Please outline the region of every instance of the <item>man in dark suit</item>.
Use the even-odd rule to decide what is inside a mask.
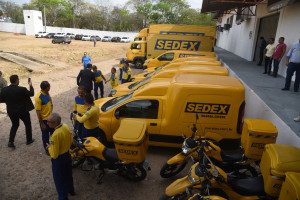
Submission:
[[[27,144],[28,145],[35,141],[32,138],[32,131],[30,115],[29,111],[33,110],[34,106],[30,98],[32,96],[34,96],[34,90],[32,86],[32,82],[31,81],[28,83],[30,87],[30,92],[24,87],[17,86],[19,85],[19,79],[17,75],[12,75],[10,78],[11,85],[3,88],[1,93],[0,102],[6,103],[7,107],[7,112],[10,119],[12,123],[12,127],[11,127],[9,140],[8,147],[15,148],[14,142],[15,136],[19,126],[19,118],[25,123]]]
[[[95,77],[93,72],[91,71],[92,69],[92,64],[87,64],[87,68],[83,70],[82,69],[77,77],[77,85],[80,86],[84,86],[85,90],[86,88],[86,93],[91,93],[91,91],[93,88],[93,81],[95,81]]]

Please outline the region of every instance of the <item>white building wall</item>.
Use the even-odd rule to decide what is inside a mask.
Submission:
[[[0,31],[3,32],[10,32],[22,34],[25,34],[25,26],[24,24],[10,23],[4,22],[0,22]]]
[[[259,27],[259,20],[264,17],[276,14],[276,12],[268,13],[266,4],[259,4],[256,9],[256,16],[251,18],[239,25],[237,25],[235,21],[236,15],[234,18],[232,27],[229,31],[225,31],[218,33],[217,41],[216,45],[237,55],[249,61],[252,61],[254,56],[255,48],[256,41]],[[295,44],[299,42],[300,34],[300,2],[293,4],[278,11],[280,13],[278,25],[275,39],[277,45],[279,37],[285,37],[285,42],[287,45],[287,53],[290,48]],[[286,68],[285,63],[283,60],[280,64],[279,73],[280,75],[285,76],[286,74]],[[227,20],[232,14],[228,14],[223,16],[222,23],[218,23],[222,26],[225,24]]]
[[[39,32],[44,30],[43,29],[42,15],[41,11],[31,10],[23,10],[23,14],[24,18],[25,26],[26,35],[34,35]]]

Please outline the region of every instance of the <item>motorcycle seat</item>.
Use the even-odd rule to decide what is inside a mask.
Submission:
[[[245,179],[240,179],[232,178],[228,177],[228,185],[236,192],[241,195],[248,196],[254,196],[261,195],[265,195],[264,188],[264,183],[262,175],[257,177],[253,177]]]
[[[105,148],[105,150],[103,152],[103,156],[106,160],[111,162],[115,162],[119,161],[119,160],[116,149],[114,148]]]
[[[222,150],[221,152],[221,156],[224,162],[234,162],[241,161],[243,158],[243,150],[240,148],[234,151],[226,151]]]

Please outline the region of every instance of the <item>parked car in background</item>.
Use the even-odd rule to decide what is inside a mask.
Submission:
[[[89,35],[85,35],[82,37],[82,41],[90,41],[90,37],[92,36]]]
[[[40,38],[44,37],[49,33],[45,32],[39,32],[36,34],[35,35],[36,38]]]
[[[71,42],[71,38],[68,36],[58,36],[60,37],[55,37],[52,41],[53,44],[57,43],[61,43],[65,44],[66,43],[70,44]]]
[[[70,37],[72,39],[74,39],[75,38],[75,34],[71,33],[67,33],[66,35]]]
[[[49,39],[50,38],[54,38],[55,33],[49,33],[44,37]]]
[[[75,35],[75,40],[82,40],[83,35],[82,34],[79,34]]]
[[[129,37],[122,37],[120,42],[129,43],[130,41]]]
[[[105,36],[102,38],[102,42],[110,42],[111,40],[111,36]]]
[[[111,40],[111,42],[120,42],[121,40],[121,38],[119,37],[113,37]]]
[[[54,36],[54,38],[59,37],[61,37],[65,36],[65,33],[56,33]]]
[[[93,41],[94,39],[95,37],[97,41],[101,41],[101,38],[99,36],[95,35],[94,35],[90,37],[90,41]]]

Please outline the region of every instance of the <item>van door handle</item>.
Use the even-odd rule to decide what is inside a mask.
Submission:
[[[157,126],[157,123],[150,123],[150,126]]]

